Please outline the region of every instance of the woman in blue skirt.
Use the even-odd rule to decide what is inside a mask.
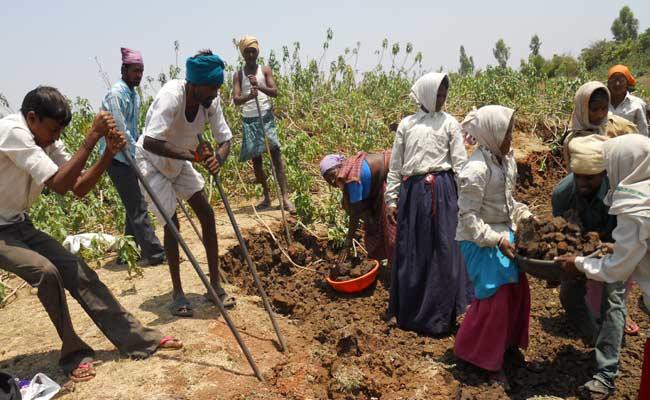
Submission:
[[[449,87],[449,77],[444,73],[429,73],[418,79],[411,89],[411,96],[418,104],[420,109],[417,113],[402,120],[398,128],[393,146],[385,196],[385,200],[389,208],[389,218],[397,221],[397,236],[391,276],[390,298],[387,318],[395,317],[398,327],[430,335],[447,334],[455,323],[456,317],[463,312],[472,299],[472,288],[466,272],[458,243],[454,240],[457,222],[458,200],[455,176],[467,160],[467,156],[459,123],[453,116],[442,111]]]

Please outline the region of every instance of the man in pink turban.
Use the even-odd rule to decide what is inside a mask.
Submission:
[[[138,64],[143,65],[143,61],[141,52],[134,50],[126,48],[121,48],[122,60],[122,65],[129,65]]]
[[[118,152],[108,169],[108,173],[123,203],[126,212],[124,236],[133,236],[141,251],[141,257],[140,264],[145,265],[156,265],[165,261],[164,249],[156,236],[148,215],[147,204],[140,189],[136,176],[122,154]],[[113,85],[103,100],[102,107],[113,115],[119,130],[125,132],[128,150],[135,159],[135,146],[140,134],[138,128],[141,100],[134,88],[140,85],[144,70],[143,59],[140,52],[126,48],[121,48],[121,79]],[[100,152],[105,145],[103,139],[100,143]]]

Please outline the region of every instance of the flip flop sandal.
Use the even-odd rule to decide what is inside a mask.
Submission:
[[[95,363],[91,362],[81,363],[72,371],[68,374],[68,378],[72,381],[76,383],[81,382],[85,382],[91,380],[96,377],[96,372],[94,368]],[[79,370],[86,373],[87,371],[88,375],[82,376],[74,376],[74,372]]]
[[[172,315],[182,317],[193,317],[193,309],[190,303],[185,296],[179,296],[173,300],[169,308]]]
[[[160,341],[158,346],[158,350],[179,350],[183,348],[183,345],[181,341],[171,336],[164,336]],[[181,345],[177,347],[171,346],[164,346],[169,343],[173,343],[175,342],[180,344]]]
[[[223,306],[227,309],[231,309],[235,307],[236,305],[236,299],[232,296],[228,295],[225,291],[222,293],[218,294],[219,298],[222,303]],[[206,300],[214,304],[214,302],[211,296],[207,293],[204,296]]]
[[[256,207],[256,208],[258,211],[262,211],[267,210],[271,208],[271,204],[270,202],[262,201]]]

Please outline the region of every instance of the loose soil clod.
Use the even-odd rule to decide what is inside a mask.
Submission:
[[[374,268],[375,263],[369,260],[365,260],[358,257],[353,257],[348,261],[334,266],[330,272],[330,279],[337,281],[346,281],[360,277],[366,274]]]
[[[583,233],[577,224],[568,222],[563,217],[542,217],[537,221],[532,218],[522,221],[517,227],[517,253],[522,256],[535,259],[546,260],[552,260],[556,257],[563,254],[590,255],[600,248],[602,244],[598,233],[594,232]]]

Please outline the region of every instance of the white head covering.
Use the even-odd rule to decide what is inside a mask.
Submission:
[[[418,79],[411,88],[411,96],[418,104],[422,106],[430,113],[434,113],[436,109],[437,94],[440,85],[446,76],[449,83],[449,79],[447,73],[427,73]]]
[[[601,89],[605,90],[609,98],[610,93],[607,87],[603,83],[596,81],[590,81],[581,86],[576,93],[574,100],[574,111],[572,116],[572,120],[570,125],[570,129],[575,131],[584,130],[591,130],[595,133],[605,134],[607,119],[606,117],[600,125],[594,125],[589,122],[589,102],[592,95],[596,90]]]
[[[637,134],[630,134],[611,139],[603,144],[604,159],[610,183],[610,189],[605,202],[611,205],[609,213],[615,215],[624,214],[650,217],[650,138]]]
[[[513,109],[498,105],[487,105],[478,109],[473,109],[465,118],[461,124],[462,129],[471,136],[482,146],[486,148],[496,156],[504,156],[500,149],[515,111]]]
[[[574,138],[569,142],[568,147],[570,158],[570,170],[576,174],[587,175],[597,175],[605,170],[603,151],[603,142],[609,139],[606,136],[595,134]]]

